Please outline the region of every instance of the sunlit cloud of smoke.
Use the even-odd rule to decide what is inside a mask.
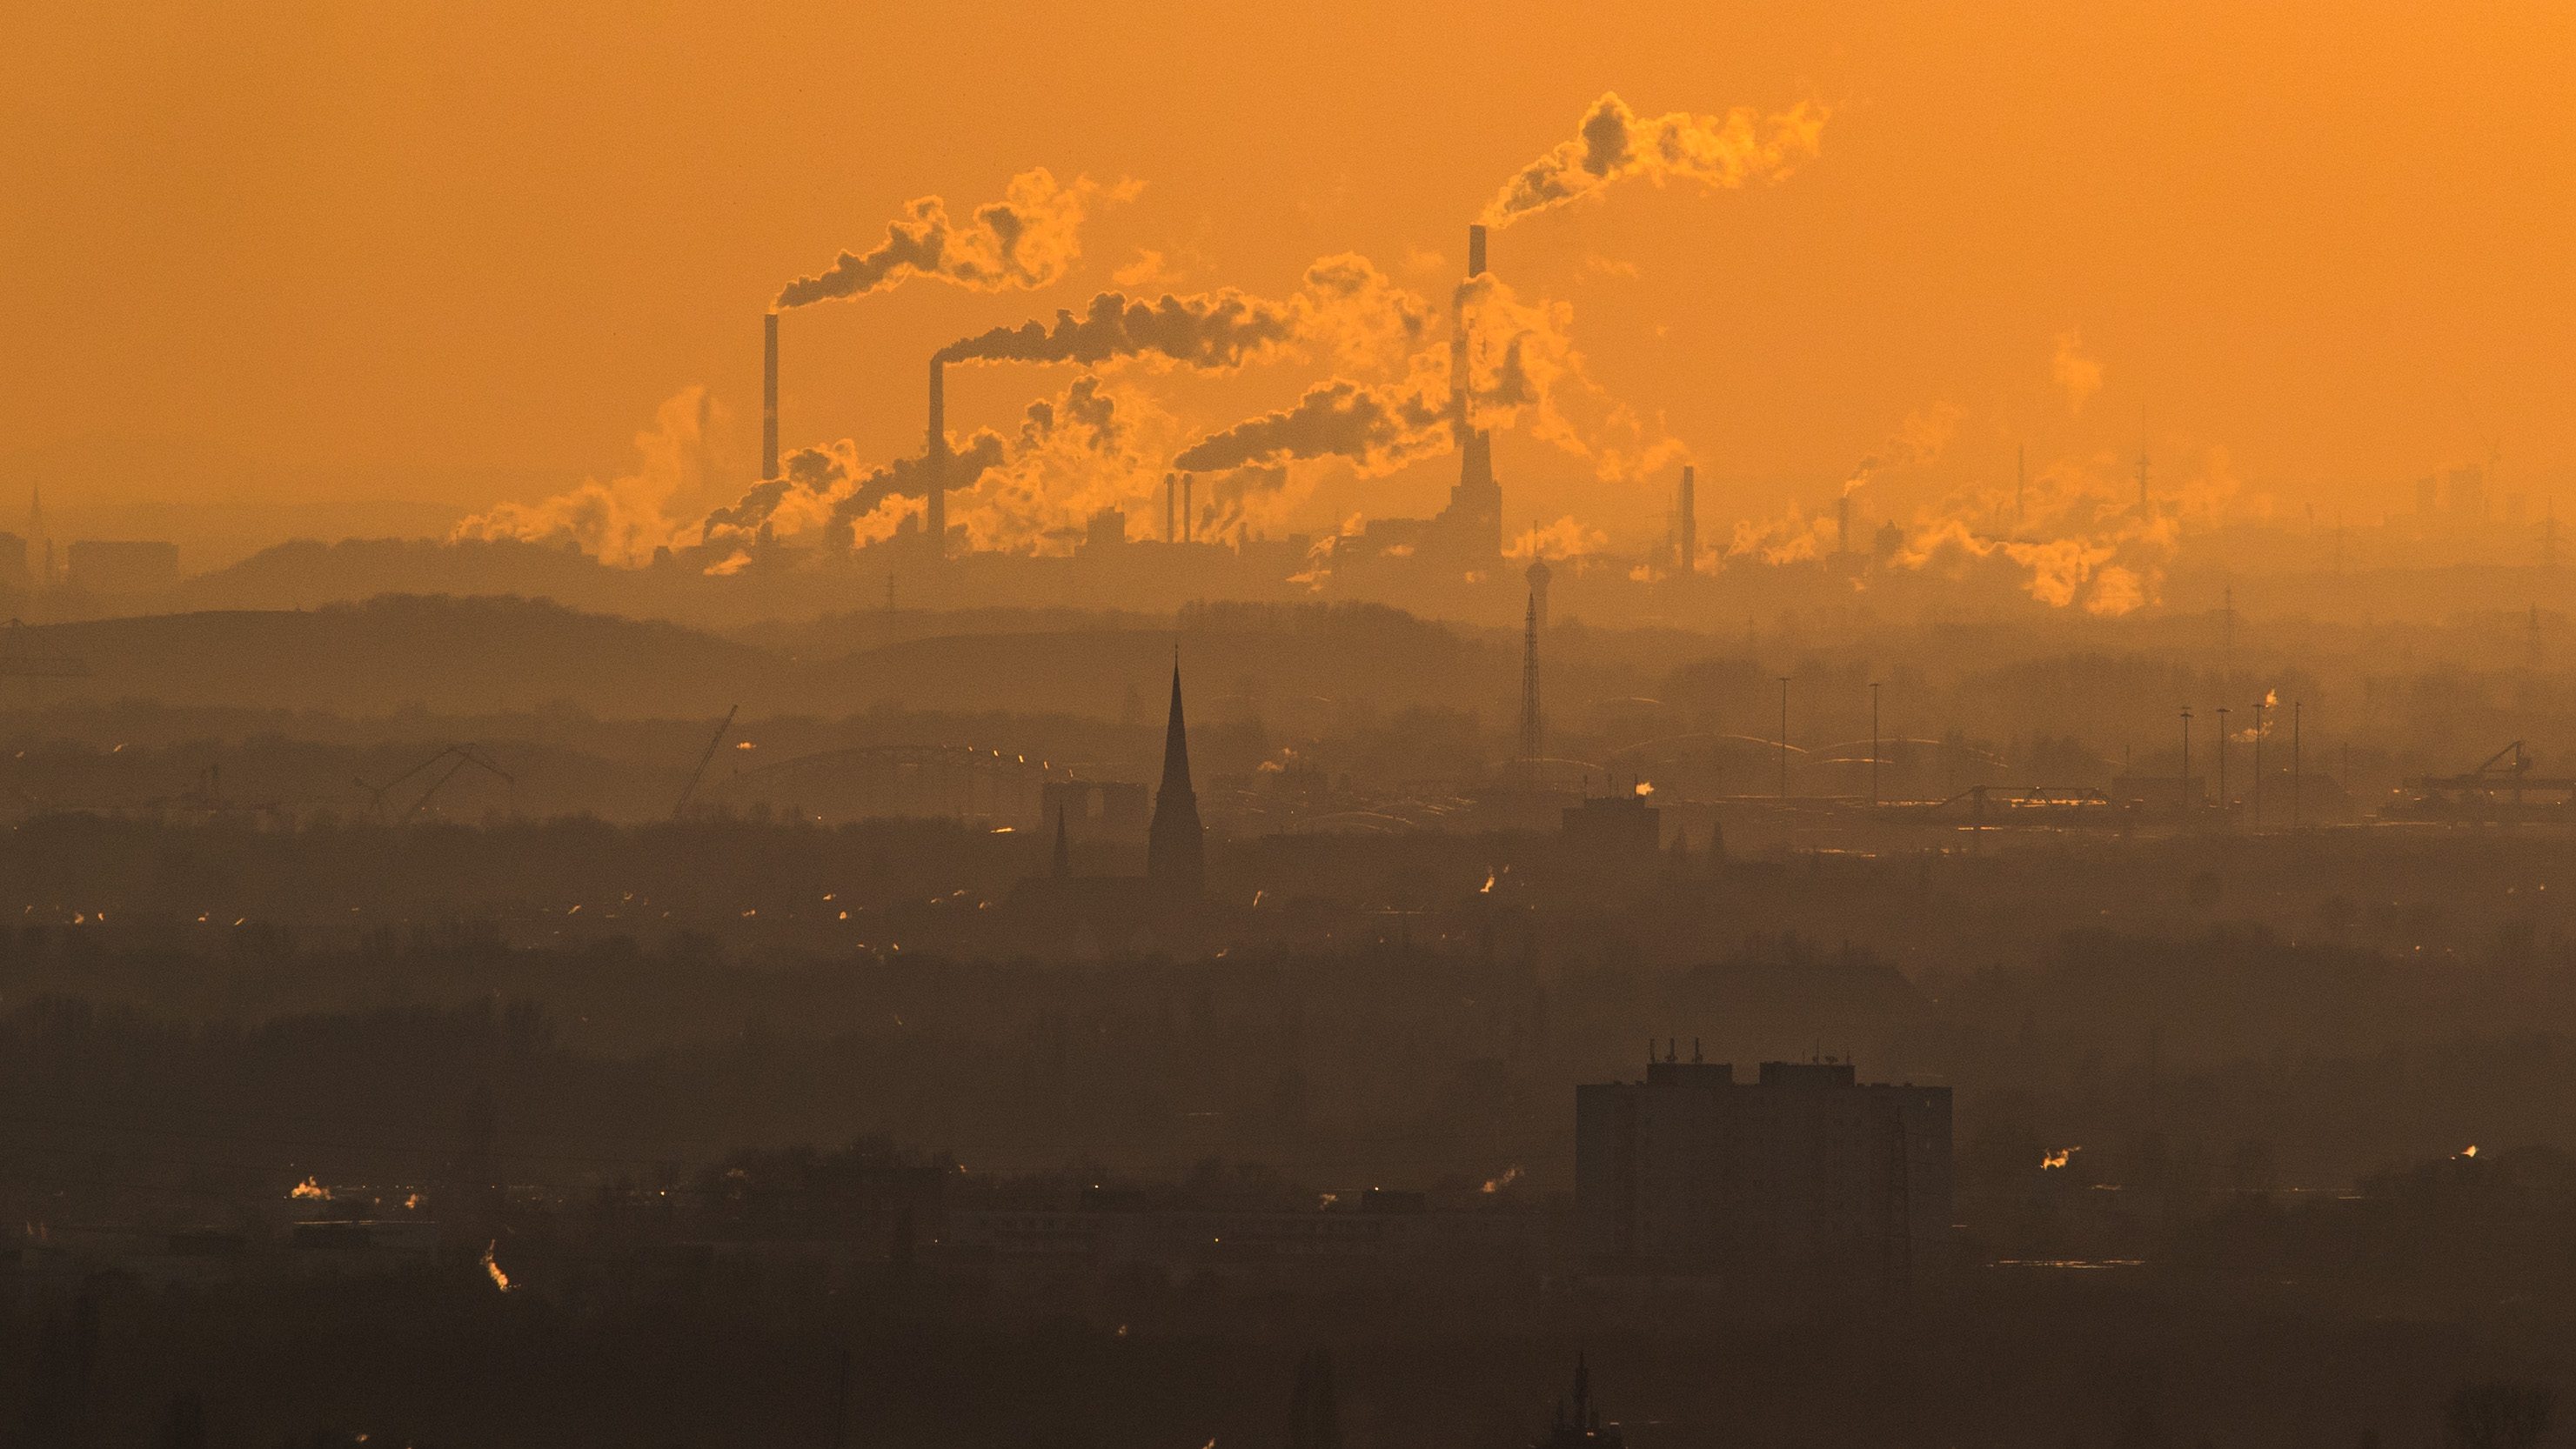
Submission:
[[[722,430],[723,414],[702,386],[691,386],[672,396],[658,407],[654,428],[635,437],[640,462],[636,471],[604,483],[595,479],[534,504],[505,502],[455,525],[450,541],[515,539],[534,542],[571,543],[609,566],[638,567],[650,563],[657,548],[695,542],[698,525],[674,520],[674,501],[697,495],[719,471],[711,435]]]
[[[1829,111],[1818,103],[1804,102],[1765,118],[1751,107],[1737,107],[1720,116],[1677,112],[1651,117],[1637,116],[1615,93],[1606,93],[1583,115],[1574,138],[1561,142],[1514,175],[1482,213],[1485,224],[1498,227],[1527,215],[1593,196],[1621,179],[1686,180],[1710,189],[1734,189],[1752,182],[1779,182],[1816,157]]]
[[[1080,234],[1089,208],[1103,195],[1103,188],[1084,175],[1062,185],[1043,167],[1016,175],[1006,186],[1004,199],[978,206],[963,225],[953,221],[942,198],[928,195],[906,204],[903,215],[888,224],[885,240],[863,253],[842,252],[828,269],[788,284],[775,301],[781,310],[881,291],[914,277],[934,277],[977,292],[1040,288],[1060,281],[1080,255]],[[1113,200],[1134,196],[1138,184],[1131,181],[1106,191]]]

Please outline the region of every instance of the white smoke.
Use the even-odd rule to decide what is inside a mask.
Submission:
[[[690,386],[665,401],[657,410],[655,427],[634,439],[641,461],[637,471],[605,483],[593,479],[535,504],[504,503],[455,525],[450,541],[507,539],[572,544],[606,564],[635,568],[650,563],[657,548],[695,543],[699,526],[674,521],[673,502],[696,495],[717,475],[716,452],[709,435],[721,429],[724,415],[702,386]]]

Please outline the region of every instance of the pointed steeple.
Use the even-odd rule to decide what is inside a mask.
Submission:
[[[1163,886],[1171,897],[1197,899],[1204,884],[1204,829],[1196,808],[1188,758],[1185,720],[1176,647],[1169,712],[1163,775],[1148,836],[1147,878]]]

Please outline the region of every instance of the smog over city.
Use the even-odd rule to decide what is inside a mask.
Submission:
[[[1494,7],[937,7],[219,3],[29,8],[0,52],[0,1444],[157,1449],[1591,1449],[2542,1446],[2575,1438],[2576,1078],[2576,535],[2576,9],[2545,3]]]

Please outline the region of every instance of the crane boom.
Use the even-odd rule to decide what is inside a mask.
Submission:
[[[712,736],[690,776],[674,807],[673,818],[678,819],[683,815],[730,728],[739,708],[737,704],[730,708]]]

